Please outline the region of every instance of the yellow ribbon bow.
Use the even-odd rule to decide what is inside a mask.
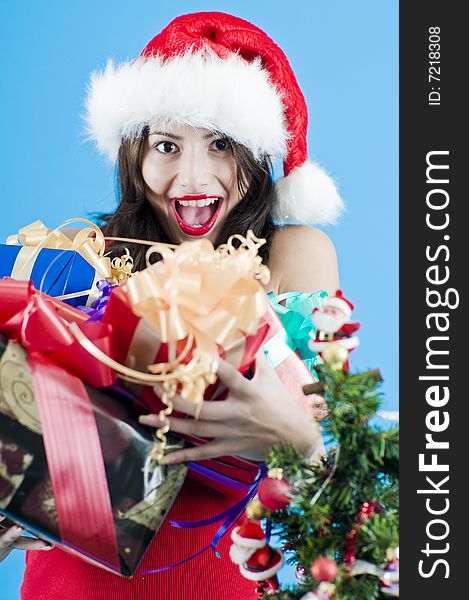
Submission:
[[[144,319],[158,334],[162,342],[168,343],[171,350],[177,342],[189,337],[193,340],[198,351],[214,357],[218,356],[217,344],[225,348],[257,331],[259,319],[267,309],[267,298],[259,280],[268,281],[268,270],[257,258],[257,249],[262,241],[249,232],[243,246],[236,248],[233,244],[234,236],[224,245],[215,250],[211,242],[206,239],[183,243],[174,250],[162,244],[155,244],[147,253],[148,268],[136,274],[126,283],[125,287],[133,312]],[[164,257],[161,262],[150,265],[149,260],[153,253],[159,253]]]
[[[266,242],[249,231],[246,237],[235,235],[216,249],[208,239],[181,243],[178,247],[157,242],[147,252],[147,268],[133,275],[124,285],[132,311],[141,318],[154,330],[161,341],[168,344],[169,362],[150,365],[145,373],[117,363],[94,346],[73,323],[70,328],[84,348],[113,369],[124,379],[146,385],[162,382],[164,387],[163,402],[168,406],[159,413],[163,423],[172,409],[172,400],[178,387],[182,396],[201,406],[206,387],[215,381],[219,355],[218,344],[227,352],[244,344],[245,336],[257,333],[260,319],[268,308],[268,300],[262,285],[268,282],[270,273],[257,254],[259,247]],[[167,424],[158,430],[157,435],[161,441],[160,458],[164,449]],[[161,254],[163,260],[154,264],[149,264],[153,253]],[[186,340],[184,350],[177,355],[177,343]],[[186,365],[183,361],[192,349],[192,356]]]
[[[131,274],[133,263],[128,251],[122,257],[111,259],[105,255],[105,236],[99,227],[87,219],[75,218],[66,221],[54,229],[48,228],[39,220],[19,229],[18,234],[8,236],[6,243],[10,245],[19,245],[23,246],[15,262],[11,275],[14,279],[23,280],[29,279],[37,256],[43,248],[48,248],[60,250],[72,250],[77,252],[92,266],[96,273],[96,279],[107,279],[110,283],[115,284],[125,281]],[[65,235],[61,230],[76,222],[86,223],[88,227],[80,229],[69,236]],[[63,299],[88,294],[91,290],[60,297]]]

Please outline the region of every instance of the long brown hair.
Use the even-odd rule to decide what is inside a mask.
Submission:
[[[107,236],[134,238],[171,243],[157,219],[146,196],[145,184],[141,170],[141,165],[145,143],[148,136],[148,127],[140,137],[131,139],[123,139],[118,153],[116,190],[119,203],[116,212],[102,215],[98,218],[104,225]],[[270,243],[273,231],[273,226],[271,214],[274,196],[274,187],[272,177],[272,165],[267,157],[260,161],[256,161],[251,152],[241,145],[231,142],[238,173],[238,186],[242,199],[234,209],[229,213],[214,246],[226,242],[230,235],[237,233],[245,235],[250,228],[256,236],[266,239],[266,243],[259,251],[264,263],[268,263]],[[145,255],[147,248],[141,245],[116,243],[111,246],[112,255],[120,255],[127,246],[134,259],[135,271],[145,268]]]

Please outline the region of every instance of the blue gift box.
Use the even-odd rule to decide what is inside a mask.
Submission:
[[[31,248],[18,245],[0,244],[0,278],[11,276],[16,279],[31,279],[36,289],[55,297],[78,292],[87,291],[94,288],[96,273],[94,268],[77,252],[73,250],[62,250],[45,248],[41,249],[31,266],[22,272],[18,273],[17,261],[21,259],[20,251],[30,252]],[[73,306],[86,305],[88,294],[64,301]]]

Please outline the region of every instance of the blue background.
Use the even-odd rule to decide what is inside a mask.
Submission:
[[[202,1],[141,0],[137,3],[120,0],[83,0],[79,2],[48,1],[10,2],[0,2],[1,86],[1,199],[0,240],[38,218],[52,228],[72,216],[87,216],[89,212],[111,210],[114,206],[114,171],[83,138],[81,117],[84,93],[90,72],[103,66],[108,56],[118,60],[135,57],[152,37],[176,15],[201,10],[218,10],[238,15],[260,26],[280,45],[289,58],[310,108],[309,148],[311,158],[319,162],[336,179],[349,210],[338,226],[325,228],[337,247],[342,289],[356,306],[353,318],[362,322],[360,333],[361,345],[352,355],[352,366],[361,370],[378,367],[384,376],[384,410],[398,410],[398,195],[398,1],[349,0],[291,2],[275,2],[262,0]],[[14,552],[0,567],[0,600],[18,599],[24,559],[22,552]]]

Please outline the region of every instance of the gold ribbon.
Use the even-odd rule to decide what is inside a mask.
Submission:
[[[85,349],[117,372],[122,378],[135,383],[146,385],[163,382],[164,386],[163,402],[169,407],[160,412],[160,417],[164,422],[171,410],[171,401],[178,388],[183,397],[196,403],[200,409],[206,387],[215,381],[219,355],[218,346],[235,348],[248,336],[257,332],[260,319],[267,309],[269,302],[262,286],[268,282],[270,274],[258,255],[258,248],[266,242],[249,231],[246,238],[239,235],[232,236],[227,243],[215,249],[209,240],[203,239],[183,243],[177,246],[160,243],[153,244],[146,253],[147,268],[134,274],[124,285],[132,311],[146,323],[168,347],[169,362],[148,365],[148,372],[141,372],[116,362],[95,347],[74,324],[70,325],[72,332]],[[158,432],[164,447],[167,421]],[[153,264],[149,262],[154,253],[161,254],[163,260]],[[185,342],[184,350],[178,354],[176,348]],[[186,365],[184,361],[192,349],[192,356]]]
[[[106,279],[113,285],[127,280],[132,270],[133,262],[128,251],[122,257],[111,259],[105,255],[105,237],[101,229],[89,220],[80,218],[74,218],[66,221],[54,229],[50,229],[38,220],[20,229],[17,234],[8,236],[6,243],[10,245],[20,245],[24,246],[19,252],[12,270],[11,277],[18,280],[29,280],[37,256],[43,248],[50,248],[60,250],[70,250],[75,251],[79,254],[92,266],[96,273],[95,279]],[[88,227],[80,229],[70,238],[61,231],[73,222],[86,223]],[[67,295],[59,298],[66,299],[90,293],[92,289]]]
[[[133,312],[150,324],[164,343],[175,346],[176,342],[192,336],[198,349],[212,356],[218,356],[216,345],[227,346],[243,336],[256,333],[259,319],[267,307],[267,301],[262,287],[257,279],[265,279],[268,274],[265,267],[260,264],[250,250],[236,249],[232,244],[233,240],[216,250],[208,239],[182,243],[174,251],[163,244],[155,244],[147,253],[148,268],[134,275],[125,286]],[[150,266],[149,259],[154,252],[163,255],[163,261]],[[247,238],[252,241],[253,234],[249,233]],[[228,245],[232,251],[225,251]]]

